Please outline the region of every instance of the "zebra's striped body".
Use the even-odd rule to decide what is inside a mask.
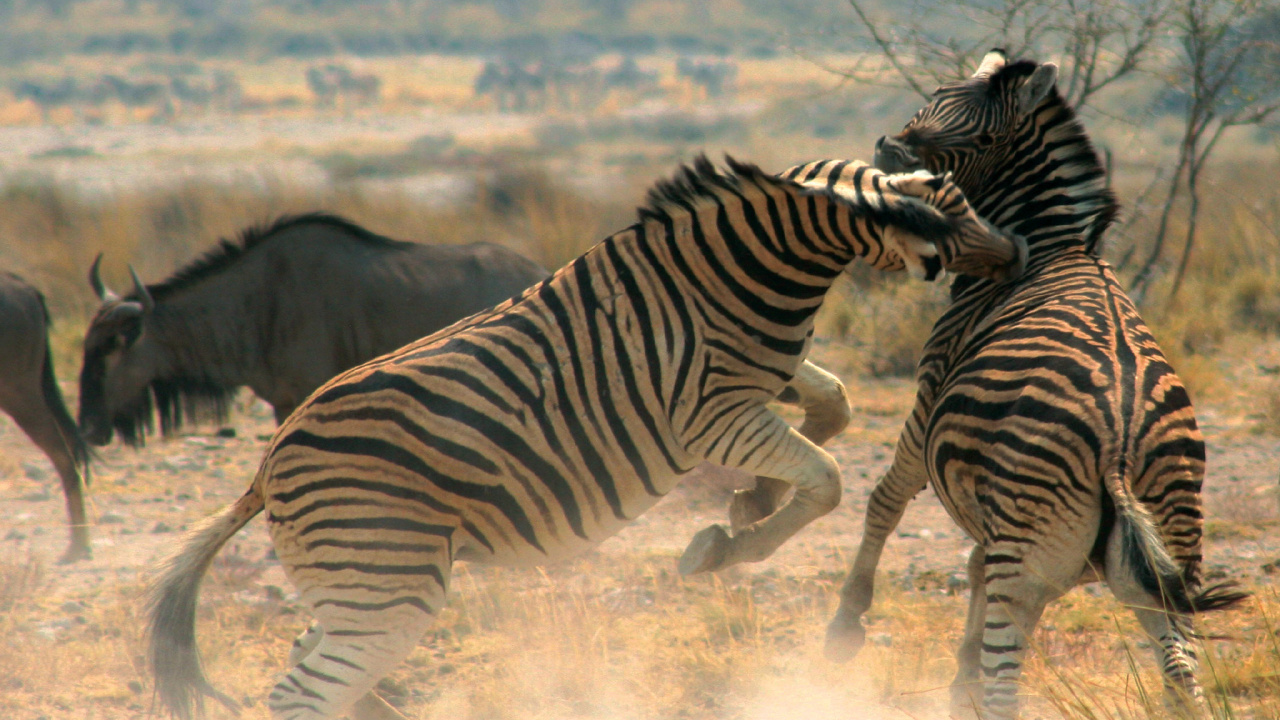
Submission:
[[[705,159],[654,190],[636,225],[605,240],[525,295],[347,372],[316,391],[277,431],[249,494],[205,525],[170,563],[155,592],[151,622],[152,656],[160,698],[179,715],[187,715],[199,693],[214,694],[200,674],[192,624],[198,579],[219,546],[264,507],[276,553],[318,622],[295,646],[294,668],[272,691],[268,705],[281,718],[332,718],[350,709],[372,717],[389,710],[368,690],[409,653],[445,601],[453,560],[528,566],[563,559],[605,540],[668,492],[684,472],[706,459],[795,485],[795,497],[767,518],[751,518],[730,537],[719,525],[698,534],[680,565],[690,573],[766,557],[795,532],[839,502],[839,473],[832,458],[767,408],[773,398],[806,403],[836,381],[804,361],[815,313],[834,278],[857,256],[882,269],[983,267],[988,275],[1005,275],[1024,258],[1017,242],[990,233],[946,179],[922,175],[887,176],[859,163],[816,164],[797,182],[730,161],[733,172],[721,175]]]
[[[1008,63],[994,50],[974,78],[942,87],[899,136],[880,140],[876,164],[953,172],[978,212],[1000,227],[1027,237],[1030,253],[1026,273],[1009,283],[958,278],[952,304],[936,324],[919,363],[917,402],[899,440],[893,464],[868,500],[863,539],[826,642],[829,658],[848,659],[864,641],[860,618],[870,605],[878,556],[910,500],[930,482],[951,516],[977,542],[969,564],[972,597],[952,697],[954,711],[976,706],[984,719],[1001,720],[1017,716],[1016,689],[1028,638],[1046,604],[1080,581],[1104,578],[1120,601],[1130,604],[1156,644],[1171,700],[1193,708],[1202,694],[1194,678],[1195,656],[1188,640],[1191,613],[1231,605],[1244,597],[1227,585],[1201,588],[1201,490],[1205,453],[1189,396],[1099,252],[1100,238],[1117,210],[1090,142],[1054,87],[1056,69],[1052,64]]]

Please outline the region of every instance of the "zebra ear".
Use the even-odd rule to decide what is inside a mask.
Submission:
[[[973,78],[988,78],[1007,64],[1007,56],[1005,52],[1002,48],[994,48],[983,57],[979,67],[975,72]]]
[[[1017,91],[1018,112],[1023,115],[1031,113],[1052,90],[1056,84],[1058,69],[1055,63],[1044,63],[1038,67]]]
[[[945,185],[954,183],[954,173],[951,171],[945,171],[942,176],[942,183]]]

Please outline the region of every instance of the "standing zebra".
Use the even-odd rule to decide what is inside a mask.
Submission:
[[[827,638],[827,656],[840,661],[856,655],[865,637],[859,618],[871,605],[874,572],[884,544],[910,500],[930,482],[951,516],[977,542],[968,565],[972,597],[952,695],[953,710],[980,705],[982,718],[1000,720],[1017,716],[1016,688],[1029,635],[1047,604],[1078,582],[1104,578],[1117,598],[1131,607],[1157,647],[1169,700],[1188,709],[1202,702],[1190,638],[1192,613],[1231,606],[1247,596],[1229,583],[1203,587],[1200,578],[1204,447],[1188,395],[1101,255],[1101,237],[1118,210],[1097,157],[1082,127],[1056,90],[1056,66],[1025,61],[1008,63],[1002,51],[992,51],[971,79],[942,86],[899,135],[878,142],[876,164],[887,171],[921,168],[951,172],[981,216],[1026,238],[1031,253],[1023,276],[1003,283],[960,277],[953,287],[952,304],[935,326],[919,365],[917,403],[899,439],[893,464],[868,499],[863,539]]]
[[[833,378],[805,363],[815,314],[835,277],[856,257],[880,269],[914,268],[926,277],[950,269],[999,277],[1018,271],[1025,254],[1019,242],[987,230],[949,180],[921,173],[891,177],[860,163],[817,163],[796,180],[767,176],[756,167],[731,161],[726,175],[702,158],[672,181],[655,186],[635,225],[608,238],[526,294],[345,373],[320,388],[280,426],[248,493],[199,527],[167,564],[152,594],[149,650],[159,696],[175,714],[187,718],[205,694],[230,702],[210,687],[200,669],[193,630],[199,581],[222,544],[265,507],[275,549],[289,577],[318,620],[295,643],[291,670],[270,694],[268,704],[278,718],[332,718],[351,710],[365,718],[397,715],[369,689],[411,651],[444,603],[454,559],[521,567],[568,558],[608,538],[673,488],[682,474],[704,459],[794,484],[795,497],[776,512],[729,535],[717,525],[700,533],[680,561],[686,573],[765,558],[800,528],[837,505],[841,478],[834,460],[767,408],[773,398],[794,401]]]

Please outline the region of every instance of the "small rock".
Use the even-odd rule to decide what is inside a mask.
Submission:
[[[51,486],[45,485],[40,490],[31,492],[24,495],[18,498],[23,501],[34,502],[44,502],[52,499],[53,495],[50,489]]]
[[[127,683],[127,687],[132,693],[137,694],[141,694],[143,690],[143,686],[140,682],[136,680],[132,680]]]
[[[26,477],[37,482],[42,482],[49,477],[49,469],[47,465],[31,461],[23,461],[21,466]]]
[[[173,529],[166,523],[161,521],[156,524],[152,530],[152,534],[157,534],[168,533],[173,532]]]
[[[219,438],[236,438],[236,429],[233,427],[224,427],[216,430],[215,436]]]

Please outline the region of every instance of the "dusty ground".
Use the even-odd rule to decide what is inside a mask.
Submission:
[[[273,424],[266,406],[246,395],[232,419],[235,438],[217,437],[210,428],[151,444],[137,451],[115,445],[101,450],[92,481],[95,559],[68,567],[51,565],[66,544],[62,498],[47,462],[7,418],[0,418],[0,558],[17,565],[34,556],[45,563],[38,591],[40,614],[25,613],[18,624],[29,654],[77,638],[94,606],[117,602],[122,624],[138,623],[138,590],[148,568],[174,545],[187,525],[235,499],[248,485]],[[855,416],[853,426],[829,447],[844,471],[846,494],[840,509],[814,523],[768,561],[726,572],[712,585],[678,585],[697,593],[730,592],[733,587],[750,588],[751,611],[762,617],[804,604],[807,620],[793,639],[815,656],[822,625],[833,597],[794,597],[777,586],[830,594],[843,574],[859,536],[865,501],[874,480],[888,467],[899,426],[913,398],[910,382],[889,380],[851,383]],[[1210,445],[1210,472],[1206,488],[1209,523],[1208,567],[1243,580],[1256,590],[1273,594],[1273,574],[1280,557],[1276,487],[1280,456],[1280,439],[1250,431],[1248,425],[1204,405],[1198,412]],[[670,585],[670,570],[689,536],[707,524],[725,520],[726,491],[738,478],[713,469],[699,473],[629,528],[571,567],[549,571],[462,571],[456,588],[499,582],[516,595],[545,586],[579,582],[595,589],[588,577],[598,566],[607,576],[640,561],[656,587]],[[955,594],[969,545],[928,491],[913,504],[885,555],[882,586],[907,597]],[[270,599],[291,603],[291,587],[269,554],[269,540],[259,517],[225,549],[220,572],[234,576],[240,563],[249,567],[230,602],[251,605]],[[106,707],[61,701],[67,717],[140,717],[148,705],[144,674],[136,658],[120,680],[105,680]],[[598,593],[607,608],[660,605],[664,590],[638,591],[624,584]],[[268,687],[283,661],[282,638],[273,639],[280,657],[266,657],[261,668],[248,668],[246,699]],[[32,690],[16,679],[10,687],[0,681],[0,709],[11,708],[7,717],[59,718],[26,702],[6,706],[5,693]],[[754,710],[727,712],[734,717],[770,716],[769,707],[793,708],[786,691],[776,689],[754,699]],[[453,655],[438,651],[485,678],[486,653]],[[291,618],[278,636],[303,629],[304,618]],[[107,634],[136,639],[138,628],[124,627]],[[872,640],[890,644],[893,638],[872,628]],[[959,614],[959,598],[948,599],[947,612]],[[868,708],[861,717],[882,717]],[[894,712],[883,717],[917,717]],[[486,716],[506,717],[498,709]]]

